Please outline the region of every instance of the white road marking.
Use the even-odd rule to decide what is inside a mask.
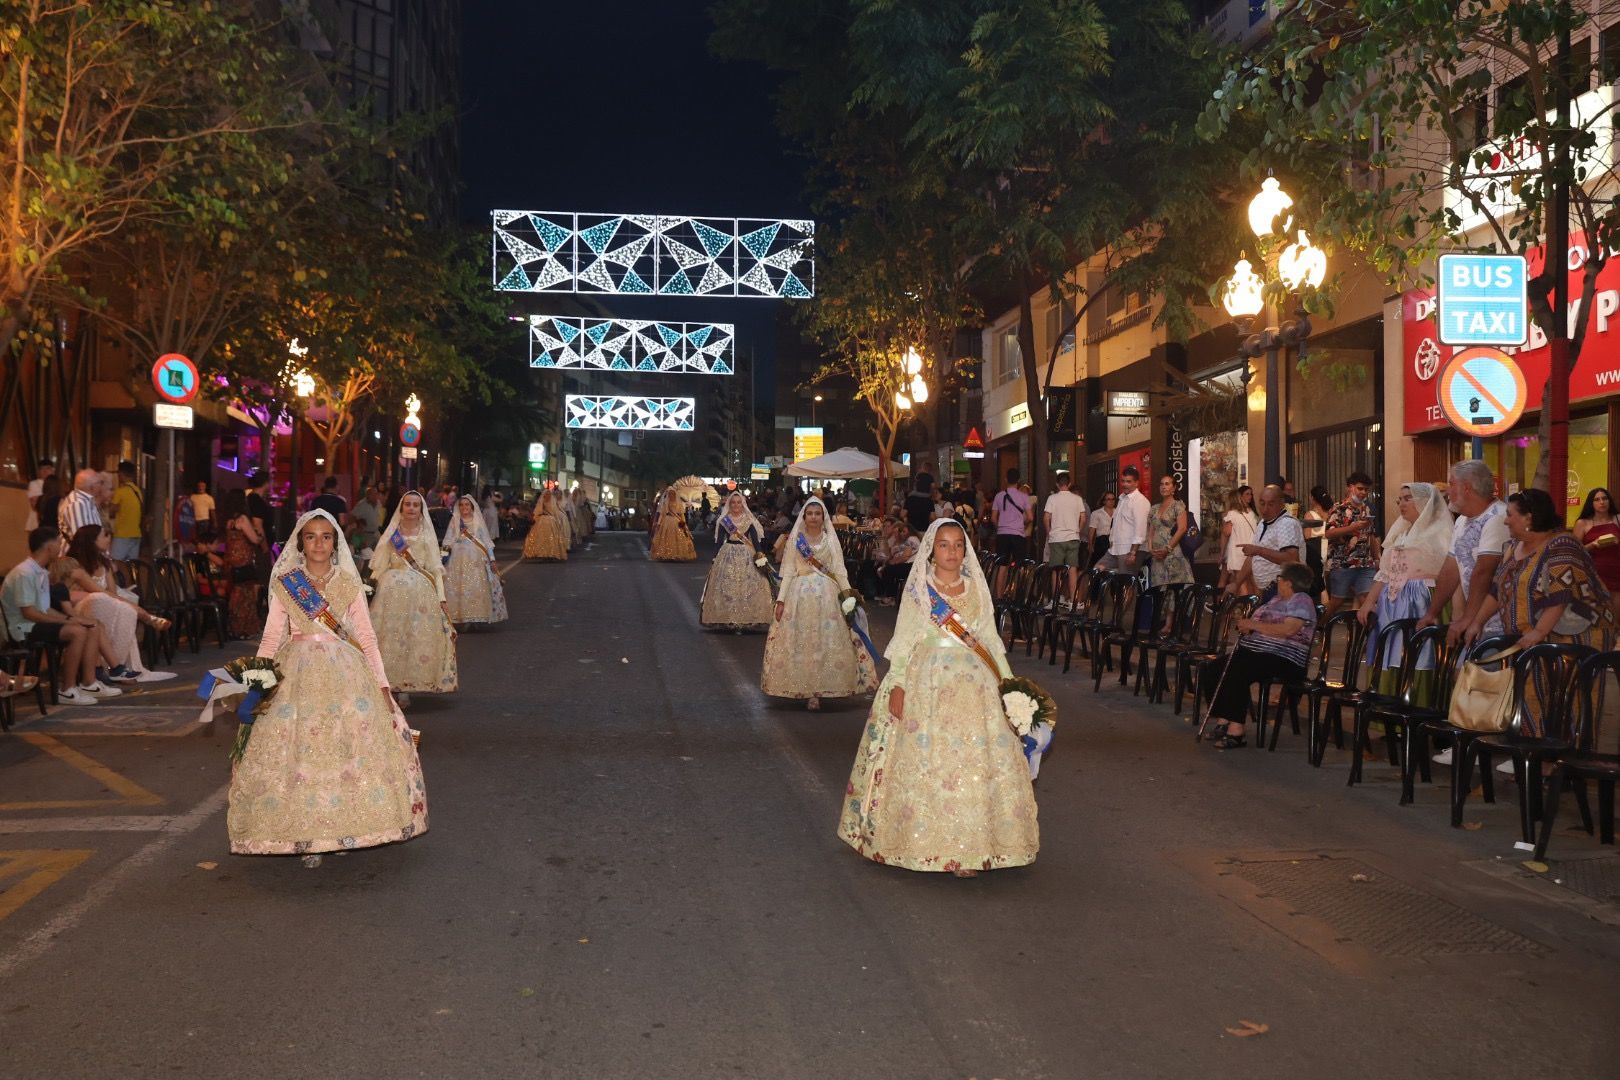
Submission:
[[[211,795],[184,814],[172,819],[159,835],[92,884],[81,897],[0,957],[0,980],[4,980],[24,965],[40,957],[64,934],[68,933],[137,874],[153,863],[219,812],[226,805],[229,785],[223,785]]]
[[[179,817],[168,815],[110,815],[78,817],[14,819],[0,819],[0,836],[27,833],[103,832],[162,832],[178,821]]]

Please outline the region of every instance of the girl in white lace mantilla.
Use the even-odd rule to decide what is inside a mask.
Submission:
[[[933,522],[924,537],[902,594],[895,633],[885,654],[891,666],[874,702],[846,790],[839,832],[843,840],[871,861],[912,869],[970,876],[980,871],[1033,863],[1039,847],[1037,813],[1029,768],[1019,735],[1006,714],[1000,683],[1010,673],[1003,646],[994,624],[992,601],[971,544],[959,523],[946,519]],[[935,615],[957,619],[967,638],[942,628]]]
[[[455,633],[449,615],[438,539],[421,492],[407,491],[379,541],[369,566],[376,591],[370,609],[385,664],[397,692],[452,692],[458,685]]]

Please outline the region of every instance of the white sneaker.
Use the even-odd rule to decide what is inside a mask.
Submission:
[[[1450,747],[1433,755],[1432,760],[1436,763],[1444,765],[1450,765],[1453,760],[1453,751]]]
[[[108,686],[98,681],[76,688],[99,699],[109,698],[123,695],[123,691],[119,688]]]
[[[58,701],[64,704],[80,706],[94,705],[100,700],[96,695],[92,694],[81,688],[74,687],[59,692]]]
[[[136,676],[135,681],[140,683],[166,681],[176,678],[178,674],[171,672],[167,672],[146,670],[139,672]]]

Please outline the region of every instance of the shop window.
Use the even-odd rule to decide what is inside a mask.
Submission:
[[[1020,327],[1016,324],[998,334],[996,350],[996,384],[999,385],[1022,377],[1022,359],[1018,336]]]
[[[1609,459],[1609,426],[1606,412],[1595,415],[1572,419],[1570,423],[1566,501],[1566,521],[1571,526],[1588,491],[1593,487],[1607,486]],[[1542,446],[1537,422],[1533,421],[1501,438],[1487,442],[1485,459],[1497,476],[1504,495],[1533,486],[1542,455]]]
[[[1057,351],[1059,355],[1072,352],[1076,343],[1075,327],[1071,326],[1075,313],[1075,305],[1072,299],[1064,298],[1061,303],[1048,309],[1046,320],[1047,333],[1046,338],[1048,344],[1059,338]]]
[[[1291,440],[1287,476],[1294,484],[1303,509],[1306,505],[1308,492],[1317,485],[1324,487],[1334,502],[1342,497],[1345,478],[1354,471],[1364,471],[1374,478],[1372,499],[1376,513],[1380,513],[1387,494],[1383,490],[1383,424],[1374,422],[1357,424],[1330,431],[1315,433]]]

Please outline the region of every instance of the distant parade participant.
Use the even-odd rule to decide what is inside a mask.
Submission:
[[[370,605],[382,656],[392,687],[401,693],[401,704],[408,704],[410,692],[445,693],[458,689],[455,631],[449,617],[438,538],[428,516],[426,502],[419,491],[406,492],[380,540],[369,565],[376,592]]]
[[[841,545],[820,497],[807,500],[786,540],[782,561],[780,590],[766,644],[761,684],[766,695],[807,701],[809,710],[819,710],[822,697],[842,698],[870,692],[877,686],[875,658],[846,620],[843,601],[854,596],[847,577]]]
[[[715,525],[715,536],[721,543],[706,580],[700,605],[700,623],[703,627],[735,630],[767,628],[773,620],[773,603],[770,580],[771,571],[763,547],[764,529],[750,511],[745,497],[738,491],[728,496]]]
[[[450,619],[453,624],[491,624],[505,621],[508,615],[504,591],[495,567],[494,547],[482,512],[471,495],[462,495],[457,502],[449,530],[441,542],[449,556],[444,568],[445,595]]]
[[[661,503],[658,516],[653,528],[649,555],[655,561],[687,562],[696,560],[695,545],[685,519],[683,502],[672,487],[667,490]]]
[[[590,540],[595,531],[594,522],[594,515],[583,488],[574,490],[572,498],[574,511],[572,519],[577,535],[582,543]]]
[[[554,510],[554,492],[548,488],[542,491],[533,511],[531,526],[526,537],[523,552],[523,558],[552,562],[567,561],[568,547],[558,516]]]
[[[975,876],[979,871],[1025,865],[1035,861],[1039,845],[1037,809],[1021,736],[1004,705],[1001,681],[1011,673],[995,623],[991,595],[964,527],[952,520],[937,520],[929,527],[903,590],[895,632],[885,653],[891,665],[876,697],[847,787],[838,834],[868,860],[913,870]]]
[[[319,866],[321,852],[350,850],[407,840],[428,830],[424,777],[411,734],[395,703],[354,560],[336,521],[324,510],[303,514],[272,570],[268,617],[256,655],[275,660],[281,676],[264,711],[254,722],[230,782],[227,825],[232,853],[247,855],[302,854],[306,866]]]
[[[554,512],[559,521],[564,542],[569,551],[573,551],[579,545],[579,538],[573,523],[573,503],[570,493],[564,492],[560,488],[556,490],[553,505]]]

